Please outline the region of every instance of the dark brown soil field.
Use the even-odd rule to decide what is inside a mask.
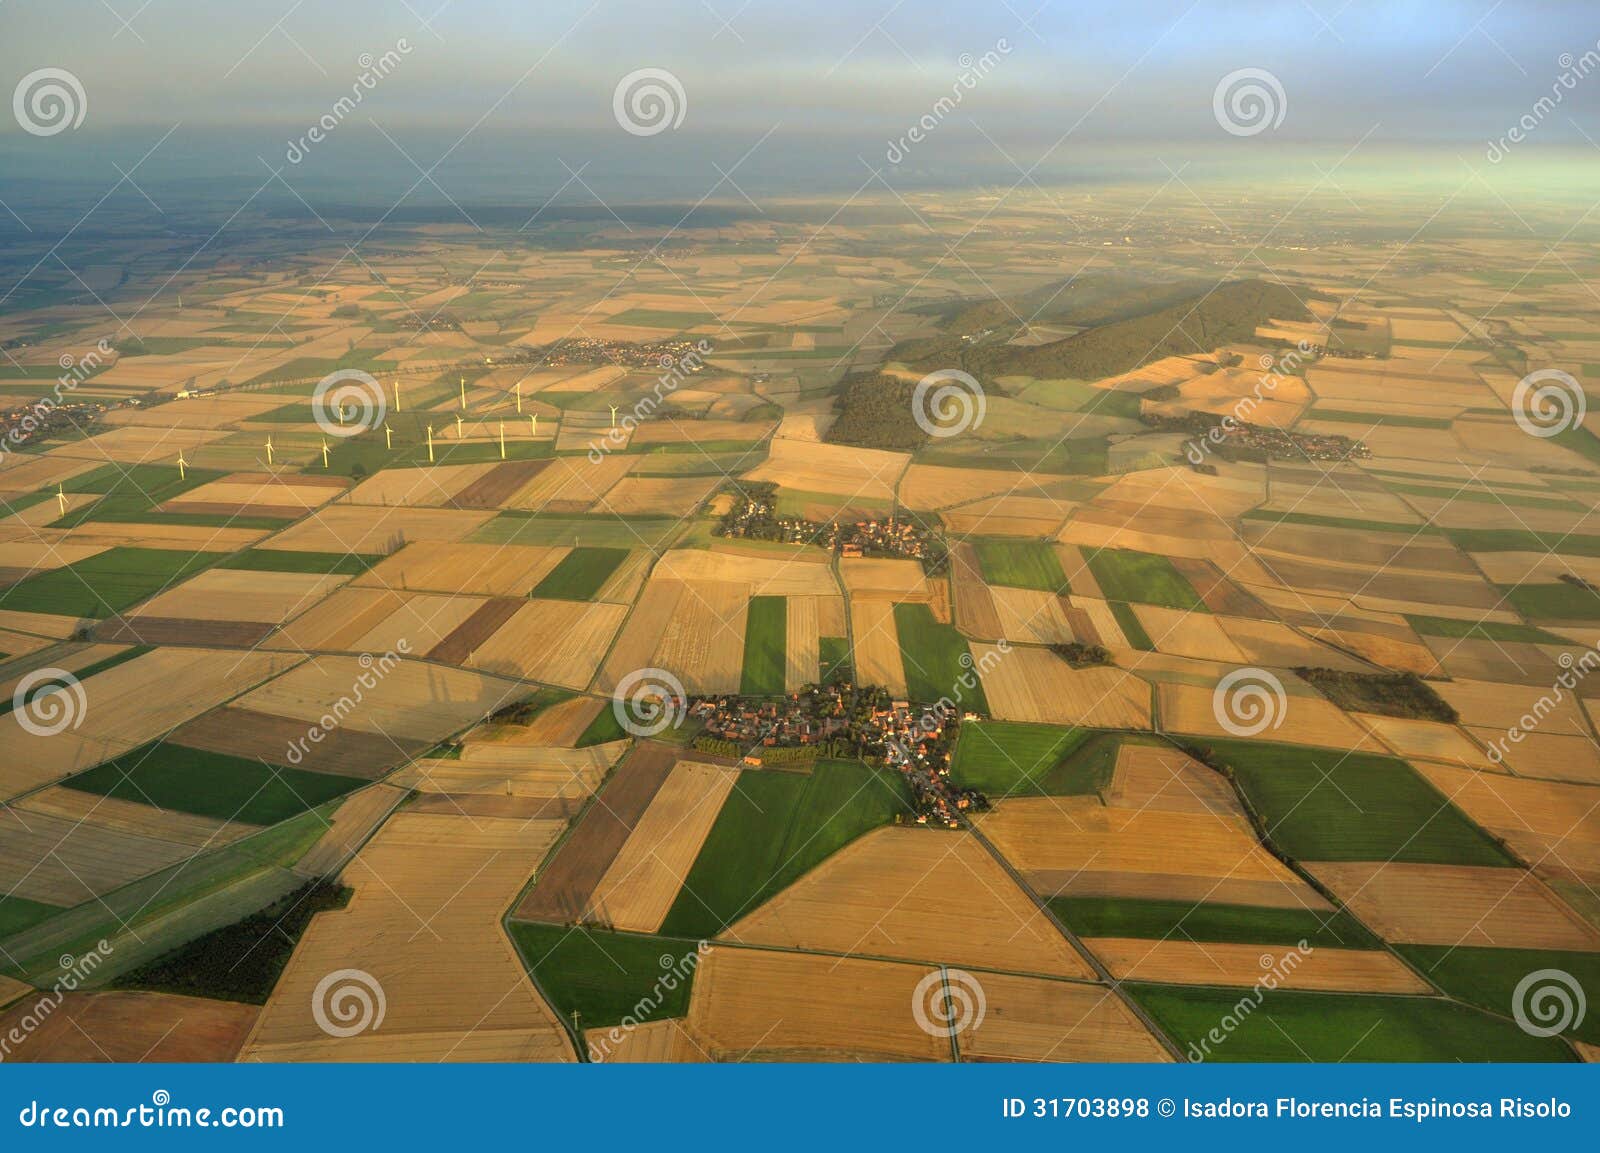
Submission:
[[[468,659],[473,651],[497,631],[528,602],[520,598],[495,598],[484,603],[428,653],[428,659],[450,664],[460,664]]]
[[[427,750],[427,744],[339,727],[325,734],[318,744],[307,740],[307,725],[301,721],[266,714],[239,707],[224,707],[207,713],[177,728],[166,740],[192,748],[286,765],[291,744],[302,751],[302,759],[292,767],[375,780],[399,763]]]
[[[586,908],[597,885],[667,777],[679,757],[676,748],[651,742],[640,742],[624,758],[600,794],[588,808],[513,915],[519,919],[561,923],[576,920]]]
[[[236,1058],[259,1012],[258,1006],[150,992],[106,992],[102,993],[69,993],[5,1059],[17,1062],[230,1062]],[[32,1012],[45,993],[26,996],[0,1016],[0,1035],[7,1034]]]
[[[271,623],[240,621],[211,621],[190,619],[137,616],[129,618],[119,616],[101,623],[95,630],[94,639],[101,642],[154,645],[164,644],[248,648],[256,646],[277,627]]]
[[[550,464],[549,460],[510,461],[499,465],[468,485],[453,498],[451,506],[461,509],[496,509]]]

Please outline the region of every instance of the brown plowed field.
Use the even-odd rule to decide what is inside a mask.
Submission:
[[[519,919],[564,923],[577,919],[588,906],[595,889],[672,770],[677,758],[676,750],[660,744],[641,742],[624,758],[595,803],[589,807],[550,862],[539,873],[535,884],[514,914]]]
[[[428,659],[450,664],[462,664],[487,640],[528,602],[513,598],[498,598],[487,601],[428,653]]]

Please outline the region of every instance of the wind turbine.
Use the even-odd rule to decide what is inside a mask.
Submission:
[[[499,422],[499,438],[500,456],[503,461],[506,457],[505,432],[504,421]]]
[[[392,429],[386,422],[384,427],[386,435],[386,449],[392,451]]]
[[[427,429],[427,440],[428,454],[430,463],[434,463],[435,458],[434,453],[434,445],[433,440],[434,428],[430,424]]]
[[[397,377],[393,383],[394,409],[397,413],[401,411],[401,399],[400,384]]]
[[[265,448],[267,455],[267,462],[270,467],[273,463],[273,446],[270,434],[265,443]]]
[[[57,497],[58,501],[59,515],[65,516],[67,509],[67,501],[64,492],[64,485],[58,485],[58,492]]]
[[[329,449],[325,437],[321,443],[321,452],[325,469],[329,468]]]
[[[177,462],[180,472],[180,480],[186,479],[186,471],[187,463],[184,458],[182,451],[179,451]]]

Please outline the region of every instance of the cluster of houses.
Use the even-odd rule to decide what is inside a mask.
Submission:
[[[963,716],[944,706],[914,706],[907,700],[892,698],[885,688],[840,683],[811,685],[779,698],[726,695],[698,699],[690,705],[689,714],[701,722],[705,736],[736,749],[751,768],[795,763],[795,751],[814,750],[817,755],[836,758],[857,757],[880,762],[902,773],[914,797],[917,823],[957,827],[961,814],[989,807],[982,793],[954,785],[949,778],[953,749]]]
[[[868,519],[849,524],[815,522],[801,518],[786,518],[777,514],[775,485],[740,483],[732,507],[723,515],[718,533],[728,537],[798,544],[812,544],[835,551],[845,558],[876,557],[920,559],[930,571],[943,561],[945,549],[939,537],[912,520],[892,515],[882,520]]]

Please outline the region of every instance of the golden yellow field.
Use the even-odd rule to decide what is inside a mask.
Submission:
[[[910,459],[907,454],[861,448],[783,440],[774,440],[767,460],[744,475],[750,480],[771,482],[796,491],[833,494],[852,499],[887,502],[893,498],[896,486]]]
[[[1103,1062],[1118,1061],[1163,1062],[1171,1060],[1166,1050],[1117,994],[1104,986],[1072,983],[996,973],[974,974],[985,1000],[985,1012],[981,1021],[955,1037],[963,1060],[1049,1062]]]
[[[1117,979],[1182,984],[1249,986],[1275,972],[1279,988],[1327,991],[1343,990],[1374,993],[1425,994],[1432,988],[1390,953],[1379,950],[1361,950],[1318,947],[1302,952],[1292,946],[1113,938],[1087,938],[1085,942]]]
[[[207,621],[250,621],[277,624],[317,603],[348,580],[346,576],[212,569],[203,572],[143,603],[134,617],[173,618]]]
[[[1457,947],[1539,948],[1600,951],[1600,933],[1551,893],[1545,883],[1522,869],[1418,864],[1412,863],[1308,863],[1308,870],[1377,933],[1389,941]]]
[[[568,1037],[533,987],[499,921],[529,873],[561,831],[562,822],[401,813],[391,818],[343,872],[343,880],[357,890],[347,909],[320,914],[303,936],[245,1045],[243,1060],[300,1061],[426,1060],[564,1061],[574,1058]],[[381,1024],[348,1037],[329,1036],[313,1013],[348,1027],[357,1023],[333,1015],[335,986],[318,990],[327,975],[352,968],[368,977],[346,979],[381,991],[385,1008]]]
[[[460,541],[494,515],[490,512],[389,506],[374,516],[373,508],[339,503],[315,511],[311,516],[262,543],[264,548],[343,553],[378,554],[385,555],[415,541]]]
[[[1040,895],[1136,896],[1319,909],[1327,903],[1308,885],[1258,843],[1246,820],[1215,815],[1106,808],[1095,797],[1029,798],[1002,799],[991,812],[975,817],[975,825]],[[1173,845],[1183,845],[1183,853],[1173,853]]]
[[[1092,977],[1090,968],[990,854],[969,834],[909,827],[887,827],[865,835],[734,925],[725,933],[729,940],[806,950],[1033,972],[1051,976]]]
[[[1170,746],[1124,743],[1119,750],[1112,780],[1104,795],[1107,805],[1113,808],[1207,814],[1242,819],[1245,813],[1233,787],[1223,775]]]
[[[855,673],[862,683],[883,685],[896,697],[903,697],[907,690],[901,650],[892,602],[885,599],[869,599],[851,598],[849,612],[853,646],[852,654]]]
[[[737,769],[684,760],[677,762],[596,887],[585,917],[622,930],[656,933],[678,896],[679,890],[737,777]]]
[[[792,558],[739,554],[713,550],[679,549],[663,553],[652,574],[652,580],[702,581],[744,583],[750,586],[749,595],[797,596],[837,596],[840,590],[827,563],[827,555],[821,551],[809,550]]]
[[[112,667],[82,682],[86,706],[69,705],[80,724],[51,735],[38,735],[16,725],[8,735],[8,754],[0,764],[0,796],[12,797],[108,759],[166,734],[173,728],[299,662],[299,655],[202,649],[160,648]]]
[[[465,663],[481,671],[579,689],[587,686],[628,611],[624,605],[547,600],[530,600],[486,640],[477,645]]]
[[[1276,716],[1282,718],[1278,726],[1263,731],[1262,738],[1291,743],[1339,749],[1379,750],[1372,737],[1334,705],[1319,696],[1305,695],[1307,689],[1295,679],[1285,673],[1280,679],[1286,689],[1285,707],[1274,706]],[[1174,732],[1219,737],[1233,736],[1223,724],[1223,717],[1233,716],[1234,723],[1251,723],[1251,717],[1230,715],[1225,705],[1220,711],[1214,706],[1215,686],[1183,684],[1160,684],[1157,689],[1158,703],[1163,728]]]
[[[1047,644],[1071,642],[1077,639],[1067,618],[1061,598],[1050,592],[993,586],[987,590],[1000,622],[1000,635],[1013,643],[1032,643]]]
[[[525,596],[571,551],[564,547],[473,544],[462,542],[417,541],[407,545],[355,580],[355,585],[400,590],[464,593],[492,596]]]
[[[522,692],[517,683],[403,658],[385,670],[382,658],[367,664],[348,656],[316,656],[234,702],[237,706],[316,725],[329,715],[342,719],[342,727],[421,740],[436,740],[467,727],[513,699]]]
[[[712,948],[698,966],[686,1028],[697,1047],[713,1061],[950,1060],[950,1045],[945,1038],[932,1036],[917,1024],[911,1011],[918,982],[932,970],[925,966],[748,949],[724,945]]]
[[[1145,682],[1117,668],[1074,668],[1048,650],[1016,647],[1004,652],[995,646],[974,643],[971,648],[992,715],[999,719],[1036,723],[1075,724],[1114,728],[1147,728],[1150,724],[1150,691]]]

